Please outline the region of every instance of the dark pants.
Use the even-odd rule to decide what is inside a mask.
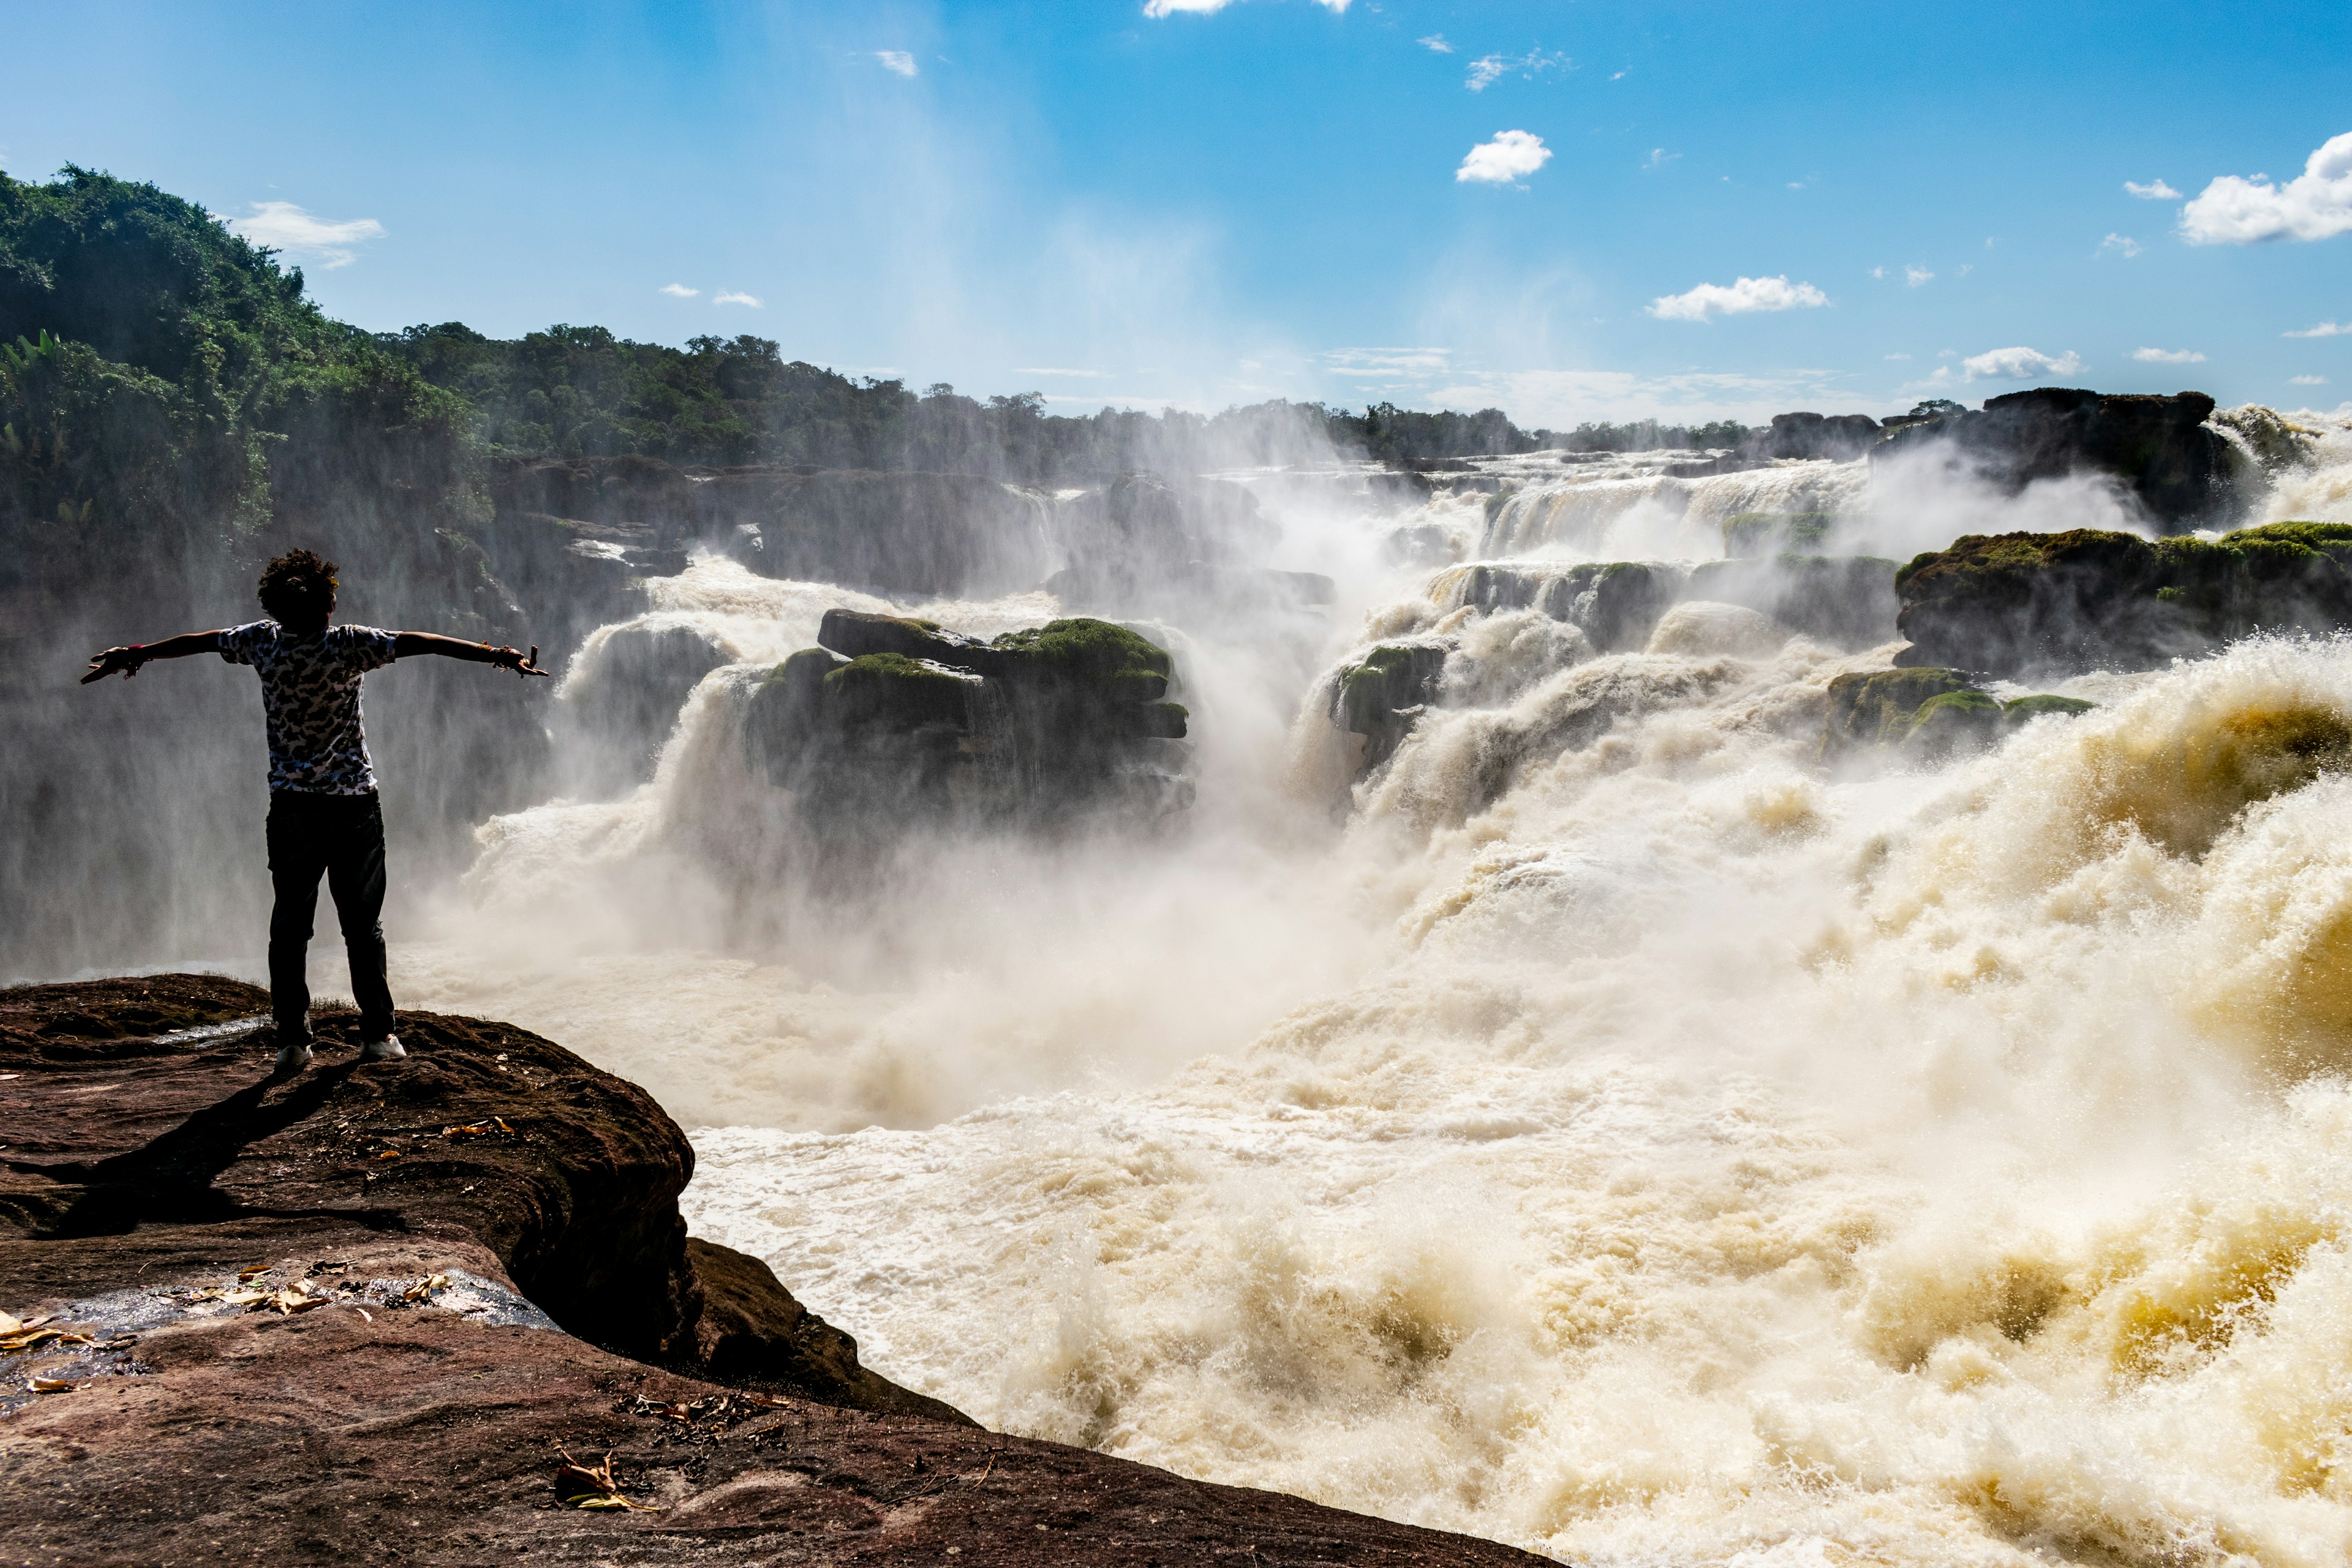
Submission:
[[[380,917],[386,888],[384,836],[379,797],[279,791],[272,793],[266,837],[276,900],[269,929],[268,959],[273,1010],[280,1045],[308,1042],[310,996],[305,970],[321,873],[328,879],[345,942],[353,996],[360,1010],[362,1039],[373,1040],[393,1033],[394,1015]]]

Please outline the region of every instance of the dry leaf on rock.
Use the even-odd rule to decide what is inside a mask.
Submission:
[[[566,1506],[581,1509],[660,1511],[657,1508],[630,1501],[620,1494],[612,1468],[612,1456],[609,1449],[597,1466],[590,1467],[580,1462],[563,1449],[558,1449],[565,1462],[560,1467],[555,1479],[556,1494]]]
[[[436,1273],[412,1283],[403,1293],[404,1300],[412,1302],[425,1300],[435,1291],[449,1288],[452,1282],[446,1275]]]

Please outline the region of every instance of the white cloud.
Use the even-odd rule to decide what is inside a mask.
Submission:
[[[1480,92],[1503,76],[1516,71],[1526,79],[1533,79],[1550,71],[1564,71],[1574,68],[1572,60],[1563,53],[1546,54],[1539,49],[1520,57],[1492,54],[1470,62],[1465,84],[1468,91]]]
[[[1451,350],[1434,347],[1380,347],[1335,350],[1323,355],[1328,374],[1362,378],[1423,377],[1448,374]]]
[[[385,229],[377,220],[367,218],[337,221],[320,218],[284,200],[252,203],[252,215],[239,218],[218,216],[232,232],[256,245],[271,248],[294,258],[315,260],[325,270],[350,265],[355,258],[352,245],[384,237]]]
[[[2287,338],[2303,339],[2324,338],[2343,335],[2352,335],[2352,324],[2339,323],[2332,320],[2320,323],[2310,329],[2287,331],[2282,335]]]
[[[1654,147],[1642,166],[1645,170],[1652,170],[1680,158],[1681,154],[1677,153],[1672,153],[1662,147]]]
[[[1870,269],[1868,275],[1874,279],[1883,279],[1887,277],[1887,269],[1883,266],[1875,266]]]
[[[2168,185],[2167,182],[2160,178],[2144,184],[2129,181],[2124,182],[2122,188],[2134,197],[2150,200],[2179,200],[2181,194]]]
[[[759,298],[748,293],[730,290],[722,290],[713,295],[713,303],[720,305],[739,304],[756,309],[761,307],[763,301]]]
[[[2126,258],[2135,258],[2142,253],[2144,247],[2136,239],[2111,231],[2102,241],[2095,256],[2103,255],[2111,250],[2118,252]]]
[[[1967,381],[1984,379],[2023,380],[2074,374],[2083,366],[2079,355],[2071,351],[2058,356],[2052,356],[2029,347],[2020,346],[1995,350],[1966,358],[1961,363]]]
[[[904,78],[914,78],[919,73],[917,62],[909,52],[898,50],[874,50],[874,58],[887,69]]]
[[[1886,360],[1892,362],[1906,362],[1912,359],[1912,355],[1906,353],[1898,353],[1885,355]]]
[[[2207,357],[2203,353],[2185,350],[2169,351],[2150,347],[2142,347],[2134,351],[2131,357],[2139,363],[2181,364],[2204,363]]]
[[[1906,266],[1905,269],[1905,279],[1907,287],[1917,288],[1935,279],[1936,273],[1930,269],[1916,266]]]
[[[2289,384],[2302,386],[2315,386],[2327,384],[2327,379],[2325,375],[2305,374],[2289,378]]]
[[[663,294],[680,299],[689,299],[698,295],[699,289],[674,282],[664,286],[658,290]]]
[[[1451,55],[1455,52],[1455,46],[1445,39],[1442,34],[1433,34],[1416,40],[1421,46],[1435,53]]]
[[[1110,374],[1092,370],[1048,367],[1013,367],[1014,374],[1018,374],[1068,378],[1107,379]]]
[[[1474,146],[1455,173],[1457,183],[1512,184],[1541,168],[1554,155],[1539,137],[1522,130],[1508,130],[1498,132],[1491,141]]]
[[[2181,210],[2180,233],[2189,244],[2243,244],[2277,239],[2316,240],[2352,231],[2352,132],[2331,138],[2308,157],[2305,174],[2282,185],[2273,185],[2267,175],[2218,177]]]
[[[1790,283],[1785,275],[1772,278],[1738,278],[1731,287],[1704,283],[1683,294],[1657,297],[1646,309],[1649,315],[1664,320],[1706,321],[1711,313],[1728,315],[1822,307],[1829,303],[1827,295],[1809,283]]]

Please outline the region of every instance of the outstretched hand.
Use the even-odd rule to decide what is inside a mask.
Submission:
[[[536,664],[538,649],[534,644],[527,656],[511,647],[503,647],[494,651],[492,662],[499,667],[513,669],[521,677],[548,677],[551,674]]]
[[[80,684],[89,684],[119,671],[128,678],[135,676],[145,660],[143,647],[118,647],[107,649],[90,658],[88,670],[80,679]]]

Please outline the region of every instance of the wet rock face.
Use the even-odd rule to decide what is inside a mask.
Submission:
[[[1961,670],[1934,668],[1899,668],[1894,669],[1835,677],[1830,684],[1821,759],[1833,763],[1869,754],[1895,754],[1912,761],[1935,762],[1958,752],[1981,749],[2034,719],[2046,716],[2066,717],[2089,710],[2095,703],[2052,694],[2033,694],[2004,702],[1980,689]]]
[[[2104,395],[2085,389],[2036,388],[1989,399],[1981,409],[1906,423],[1870,450],[1874,463],[1948,444],[1958,460],[2012,493],[2033,480],[2087,471],[2113,475],[2133,491],[2151,517],[2167,529],[2185,529],[2228,520],[2233,510],[2231,447],[2223,437],[2204,425],[2215,405],[2202,393],[2185,392],[2170,396]]]
[[[822,833],[861,839],[959,823],[1045,828],[1096,812],[1140,823],[1157,822],[1190,805],[1186,710],[1166,700],[1173,664],[1166,651],[1125,628],[1096,619],[1067,618],[982,643],[925,620],[833,610],[822,621],[819,647],[800,651],[777,668],[753,696],[746,731],[754,763],[771,783],[796,794],[803,819]]]
[[[1881,437],[1881,428],[1877,421],[1867,415],[1824,416],[1808,411],[1774,415],[1768,428],[1751,433],[1740,445],[1738,456],[1752,459],[1796,458],[1847,461],[1866,454]]]
[[[2005,678],[2039,671],[2152,668],[2176,657],[2196,657],[2258,630],[2326,632],[2352,624],[2352,525],[2290,522],[2239,531],[2214,542],[2177,536],[2154,542],[2103,531],[1964,537],[1947,550],[1916,557],[1897,576],[1900,629],[1912,644],[1901,662],[1958,668]]]
[[[1393,644],[1378,647],[1341,677],[1336,698],[1335,720],[1342,730],[1366,739],[1359,768],[1368,771],[1386,761],[1404,741],[1425,705],[1434,699],[1449,652],[1444,647],[1432,644]]]

